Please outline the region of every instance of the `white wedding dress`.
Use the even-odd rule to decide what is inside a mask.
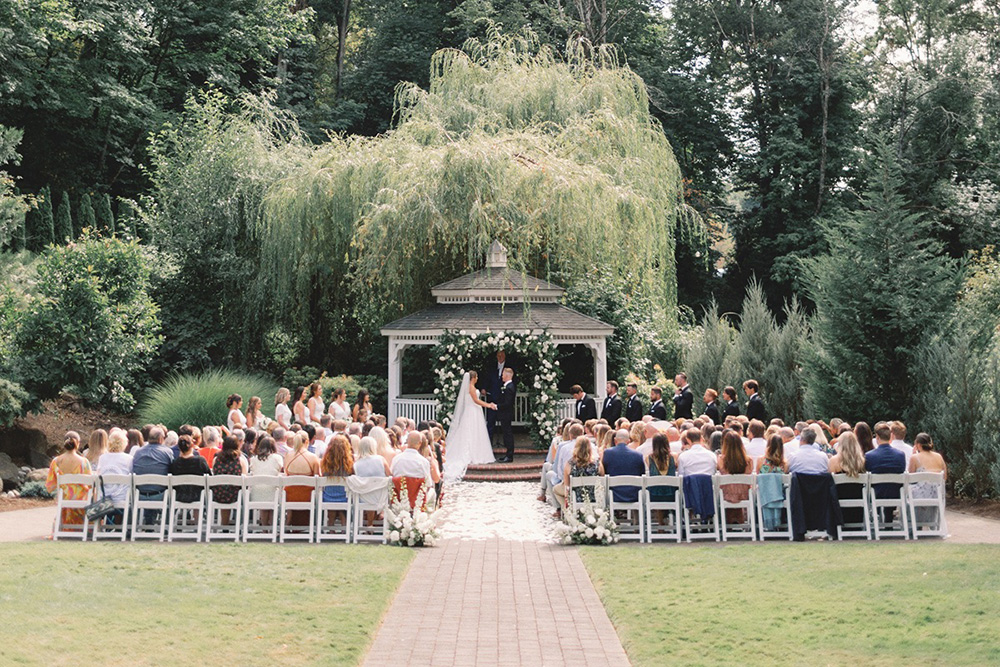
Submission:
[[[465,372],[459,392],[447,437],[447,453],[444,474],[445,480],[454,481],[462,477],[468,465],[491,463],[495,460],[486,425],[483,409],[473,401],[469,393],[470,380],[469,373]]]

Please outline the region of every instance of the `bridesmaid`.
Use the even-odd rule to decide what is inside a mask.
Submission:
[[[307,406],[309,411],[309,415],[312,422],[319,423],[325,409],[325,405],[322,398],[322,386],[319,382],[315,382],[310,385],[310,395]]]
[[[346,402],[346,391],[342,388],[335,388],[332,394],[328,412],[336,420],[351,421],[352,415],[351,408]]]
[[[278,391],[275,397],[275,419],[281,427],[287,431],[291,427],[292,413],[287,404],[291,398],[290,391],[286,388],[282,387]]]
[[[241,396],[237,394],[231,394],[227,399],[227,407],[229,410],[227,421],[228,430],[231,432],[236,429],[244,429],[246,425],[246,421],[241,410],[243,400]]]
[[[304,426],[310,423],[308,408],[305,402],[305,387],[300,386],[295,389],[292,411],[295,421]]]
[[[245,416],[247,429],[254,429],[262,432],[266,428],[268,420],[266,416],[261,412],[262,404],[261,398],[253,395],[249,401]]]
[[[366,416],[372,414],[372,406],[369,399],[369,392],[365,389],[361,389],[358,393],[356,401],[352,409],[352,419],[357,422],[364,421],[361,417],[361,413],[363,410]]]

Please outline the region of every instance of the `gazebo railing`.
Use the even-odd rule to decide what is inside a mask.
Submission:
[[[436,419],[438,401],[431,395],[408,395],[391,400],[394,408],[392,412],[396,417],[405,417],[418,422]],[[530,399],[528,395],[521,394],[516,397],[514,418],[511,424],[523,426],[530,424]],[[559,400],[557,416],[560,420],[574,416],[575,402],[572,398],[563,398]]]

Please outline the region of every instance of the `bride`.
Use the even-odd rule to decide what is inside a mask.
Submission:
[[[445,478],[451,480],[459,479],[464,473],[467,466],[472,464],[494,463],[494,456],[482,408],[496,409],[496,405],[480,400],[476,386],[478,375],[474,370],[464,374],[447,438],[447,457],[445,463]]]

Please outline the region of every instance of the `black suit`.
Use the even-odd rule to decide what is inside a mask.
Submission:
[[[650,409],[649,414],[653,416],[655,420],[660,420],[662,421],[667,419],[666,409],[661,399],[654,402]]]
[[[516,386],[513,380],[502,386],[499,396],[495,402],[497,405],[497,418],[500,423],[507,458],[513,460],[514,450],[514,441],[512,429],[512,422],[514,415],[514,409],[516,394]]]
[[[495,403],[499,401],[500,392],[503,383],[502,378],[502,370],[498,364],[494,363],[488,366],[480,375],[480,384],[479,388],[486,391],[486,401]],[[487,428],[491,441],[495,430],[495,425],[498,418],[496,410],[486,409],[486,414]],[[505,363],[504,368],[510,365]]]
[[[676,394],[673,398],[674,406],[674,418],[693,419],[693,395],[689,386],[685,385],[680,394]]]
[[[610,425],[614,426],[615,421],[621,417],[622,411],[622,403],[620,398],[616,395],[611,395],[605,399],[600,417],[606,419]]]
[[[717,425],[722,425],[722,419],[720,415],[718,405],[714,402],[713,402],[706,405],[704,413],[707,416],[709,416],[713,423]]]
[[[584,422],[591,419],[597,419],[596,405],[594,399],[584,394],[583,398],[576,401],[576,415],[578,419]]]
[[[766,418],[764,405],[760,395],[756,393],[750,397],[747,406],[747,417],[752,420],[755,419],[762,421],[766,424]]]
[[[727,402],[724,412],[725,416],[740,416],[740,411],[739,406],[737,401],[733,400]]]
[[[625,417],[630,422],[637,422],[642,420],[644,410],[642,402],[638,395],[638,393],[628,398],[625,409]]]

